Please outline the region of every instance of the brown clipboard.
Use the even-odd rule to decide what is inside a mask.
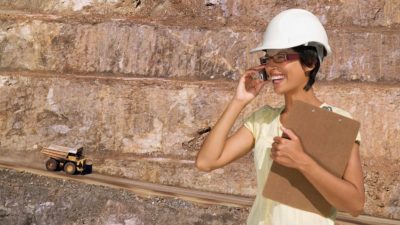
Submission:
[[[351,151],[357,135],[360,126],[359,122],[324,109],[299,101],[295,101],[293,107],[289,113],[285,127],[292,130],[300,139],[302,143],[304,151],[323,167],[337,177],[342,177],[350,156]],[[313,186],[298,170],[286,167],[274,162],[272,166],[263,190],[263,195],[268,198],[292,207],[315,213],[326,217],[331,214],[333,208],[317,190]]]

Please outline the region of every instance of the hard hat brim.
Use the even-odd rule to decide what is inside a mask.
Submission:
[[[264,48],[263,50],[263,46],[259,46],[255,48],[250,50],[250,54],[251,53],[259,52],[265,50]]]

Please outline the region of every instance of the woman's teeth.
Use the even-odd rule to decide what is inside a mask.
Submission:
[[[278,76],[272,76],[271,79],[274,83],[277,82],[278,82],[283,79],[284,79],[284,76],[280,76],[282,75]]]

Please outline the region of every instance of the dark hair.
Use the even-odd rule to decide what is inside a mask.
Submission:
[[[300,59],[301,64],[302,64],[308,67],[313,67],[314,65],[314,69],[310,71],[308,83],[306,85],[303,89],[307,91],[311,88],[315,81],[315,79],[320,67],[320,63],[318,57],[317,49],[315,47],[311,46],[307,46],[301,45],[302,46],[297,46],[292,48],[295,52],[299,53]]]

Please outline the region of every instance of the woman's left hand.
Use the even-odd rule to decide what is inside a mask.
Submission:
[[[312,159],[305,153],[302,145],[300,140],[290,129],[282,128],[282,130],[289,138],[289,139],[282,137],[274,137],[270,157],[276,162],[284,166],[297,169],[299,170],[309,164]]]

